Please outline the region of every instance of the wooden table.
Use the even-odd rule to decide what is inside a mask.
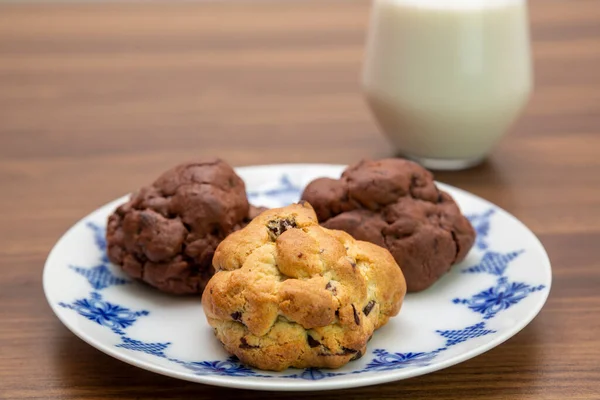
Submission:
[[[364,156],[383,157],[394,154],[374,125],[359,93],[358,79],[369,6],[367,1],[332,0],[318,1],[288,1],[124,4],[108,3],[53,5],[49,4],[0,5],[0,352],[0,398],[86,399],[207,398],[295,398],[292,394],[229,390],[175,380],[127,365],[92,348],[69,332],[52,313],[43,296],[41,281],[43,263],[54,242],[76,220],[102,204],[154,179],[160,172],[183,160],[218,155],[235,165],[288,162],[351,163]],[[499,204],[529,225],[545,244],[553,264],[554,282],[547,305],[532,323],[508,342],[474,359],[433,374],[379,386],[333,392],[310,393],[310,397],[444,399],[600,399],[600,155],[600,6],[597,0],[533,0],[531,6],[537,90],[525,115],[485,164],[469,171],[437,174],[438,179],[470,191]]]

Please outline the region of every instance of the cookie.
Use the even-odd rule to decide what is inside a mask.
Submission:
[[[176,294],[186,294],[201,293],[214,271],[212,267],[212,257],[217,246],[228,234],[246,225],[251,214],[257,214],[258,210],[251,208],[247,200],[244,182],[237,176],[232,168],[222,160],[215,159],[198,162],[184,163],[166,172],[151,185],[142,188],[109,217],[107,229],[107,252],[110,260],[121,267],[130,277],[140,280],[164,292]]]
[[[408,291],[414,292],[426,289],[450,269],[452,265],[464,259],[475,241],[475,232],[451,196],[437,188],[430,172],[413,162],[401,159],[386,159],[377,161],[364,160],[346,169],[340,179],[319,178],[307,185],[301,197],[312,204],[323,227],[342,230],[360,240],[365,240],[388,249],[401,267],[406,279]]]
[[[257,217],[245,228],[230,235],[217,248],[213,261],[216,272],[204,291],[202,302],[207,319],[224,348],[247,364],[261,369],[279,371],[291,367],[303,368],[312,367],[336,368],[362,356],[374,331],[388,322],[389,318],[398,314],[406,291],[405,281],[400,269],[388,251],[370,243],[355,240],[345,232],[326,229],[319,225],[313,209],[307,202],[266,211]]]

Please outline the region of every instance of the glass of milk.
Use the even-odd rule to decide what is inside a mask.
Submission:
[[[510,127],[526,104],[532,88],[532,79],[527,8],[526,0],[374,0],[362,79],[365,97],[381,129],[401,154],[433,169],[462,169],[479,163],[489,154],[493,146]]]

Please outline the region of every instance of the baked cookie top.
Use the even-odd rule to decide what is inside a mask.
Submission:
[[[202,300],[207,319],[225,348],[246,363],[263,369],[282,370],[288,367],[338,367],[363,354],[373,331],[383,325],[399,312],[406,290],[404,278],[400,269],[388,251],[371,243],[356,241],[346,233],[321,227],[311,206],[306,202],[263,212],[243,229],[233,233],[218,246],[213,259],[213,266],[217,272],[209,282],[204,292]]]
[[[321,178],[313,181],[303,190],[302,199],[312,203],[321,224],[327,228],[343,230],[357,239],[368,241],[388,249],[402,268],[409,292],[423,290],[431,285],[451,268],[453,264],[464,259],[474,242],[476,233],[451,196],[437,188],[431,173],[416,163],[402,159],[384,159],[379,161],[364,160],[347,168],[339,179]]]
[[[244,182],[227,163],[218,159],[181,164],[165,172],[152,184],[142,188],[131,196],[130,200],[121,206],[109,217],[107,229],[107,253],[112,262],[121,266],[128,275],[143,281],[165,292],[178,294],[201,293],[206,283],[214,271],[211,265],[213,254],[218,244],[230,233],[246,224],[251,210],[247,200]]]

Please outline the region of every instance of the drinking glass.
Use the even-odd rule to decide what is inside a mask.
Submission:
[[[532,90],[532,75],[527,6],[526,0],[374,0],[367,42],[362,79],[364,95],[378,125],[401,155],[414,159],[426,167],[434,169],[463,169],[480,163],[508,130],[525,106]]]

